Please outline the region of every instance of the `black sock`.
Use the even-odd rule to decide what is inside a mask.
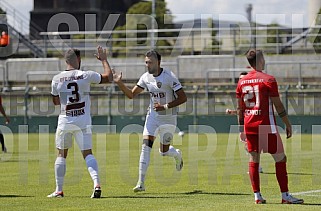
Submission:
[[[0,133],[0,142],[2,146],[2,151],[4,151],[5,147],[4,141],[4,137],[2,133]]]

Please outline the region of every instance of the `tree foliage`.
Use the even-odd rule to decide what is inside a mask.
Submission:
[[[126,25],[120,26],[114,30],[144,30],[151,29],[152,1],[142,1],[135,4],[127,11],[126,21]],[[155,17],[156,21],[154,25],[155,29],[173,29],[174,27],[172,22],[173,18],[170,11],[167,7],[165,0],[156,0]],[[120,47],[140,45],[147,46],[151,43],[146,39],[151,35],[145,32],[133,33],[133,34],[125,32],[121,34],[114,34],[112,38],[122,38],[124,39],[129,36],[138,37],[137,41],[127,42],[123,40],[117,41],[113,43],[113,46]],[[161,32],[155,33],[156,41],[155,46],[170,46],[171,42],[166,39],[160,39],[163,37],[175,36],[175,33],[171,32]]]

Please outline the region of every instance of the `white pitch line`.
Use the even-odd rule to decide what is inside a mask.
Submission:
[[[309,191],[301,192],[293,193],[290,194],[294,195],[304,195],[312,193],[317,193],[321,192],[321,190],[313,190]]]

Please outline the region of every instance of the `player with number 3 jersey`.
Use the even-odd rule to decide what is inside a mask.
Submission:
[[[58,119],[58,123],[55,140],[58,153],[55,163],[56,191],[46,197],[52,198],[61,197],[64,197],[63,188],[64,178],[66,171],[66,159],[68,150],[72,145],[72,136],[74,136],[75,141],[80,149],[87,166],[90,175],[94,184],[94,190],[90,198],[100,198],[101,194],[101,190],[98,172],[98,165],[96,160],[92,153],[92,135],[91,131],[90,98],[90,84],[96,84],[110,82],[113,80],[112,72],[107,60],[107,52],[100,46],[98,46],[96,58],[101,61],[104,69],[103,75],[93,71],[81,71],[80,68],[81,60],[80,51],[76,49],[70,49],[65,54],[65,58],[67,66],[66,70],[53,77],[52,84],[52,89],[51,93],[53,97],[53,103],[56,105],[60,105],[61,110]]]

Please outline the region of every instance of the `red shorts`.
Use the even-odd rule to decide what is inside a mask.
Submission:
[[[274,154],[284,153],[284,150],[282,140],[279,134],[275,134],[246,134],[248,152],[257,152],[262,153],[260,152]]]

